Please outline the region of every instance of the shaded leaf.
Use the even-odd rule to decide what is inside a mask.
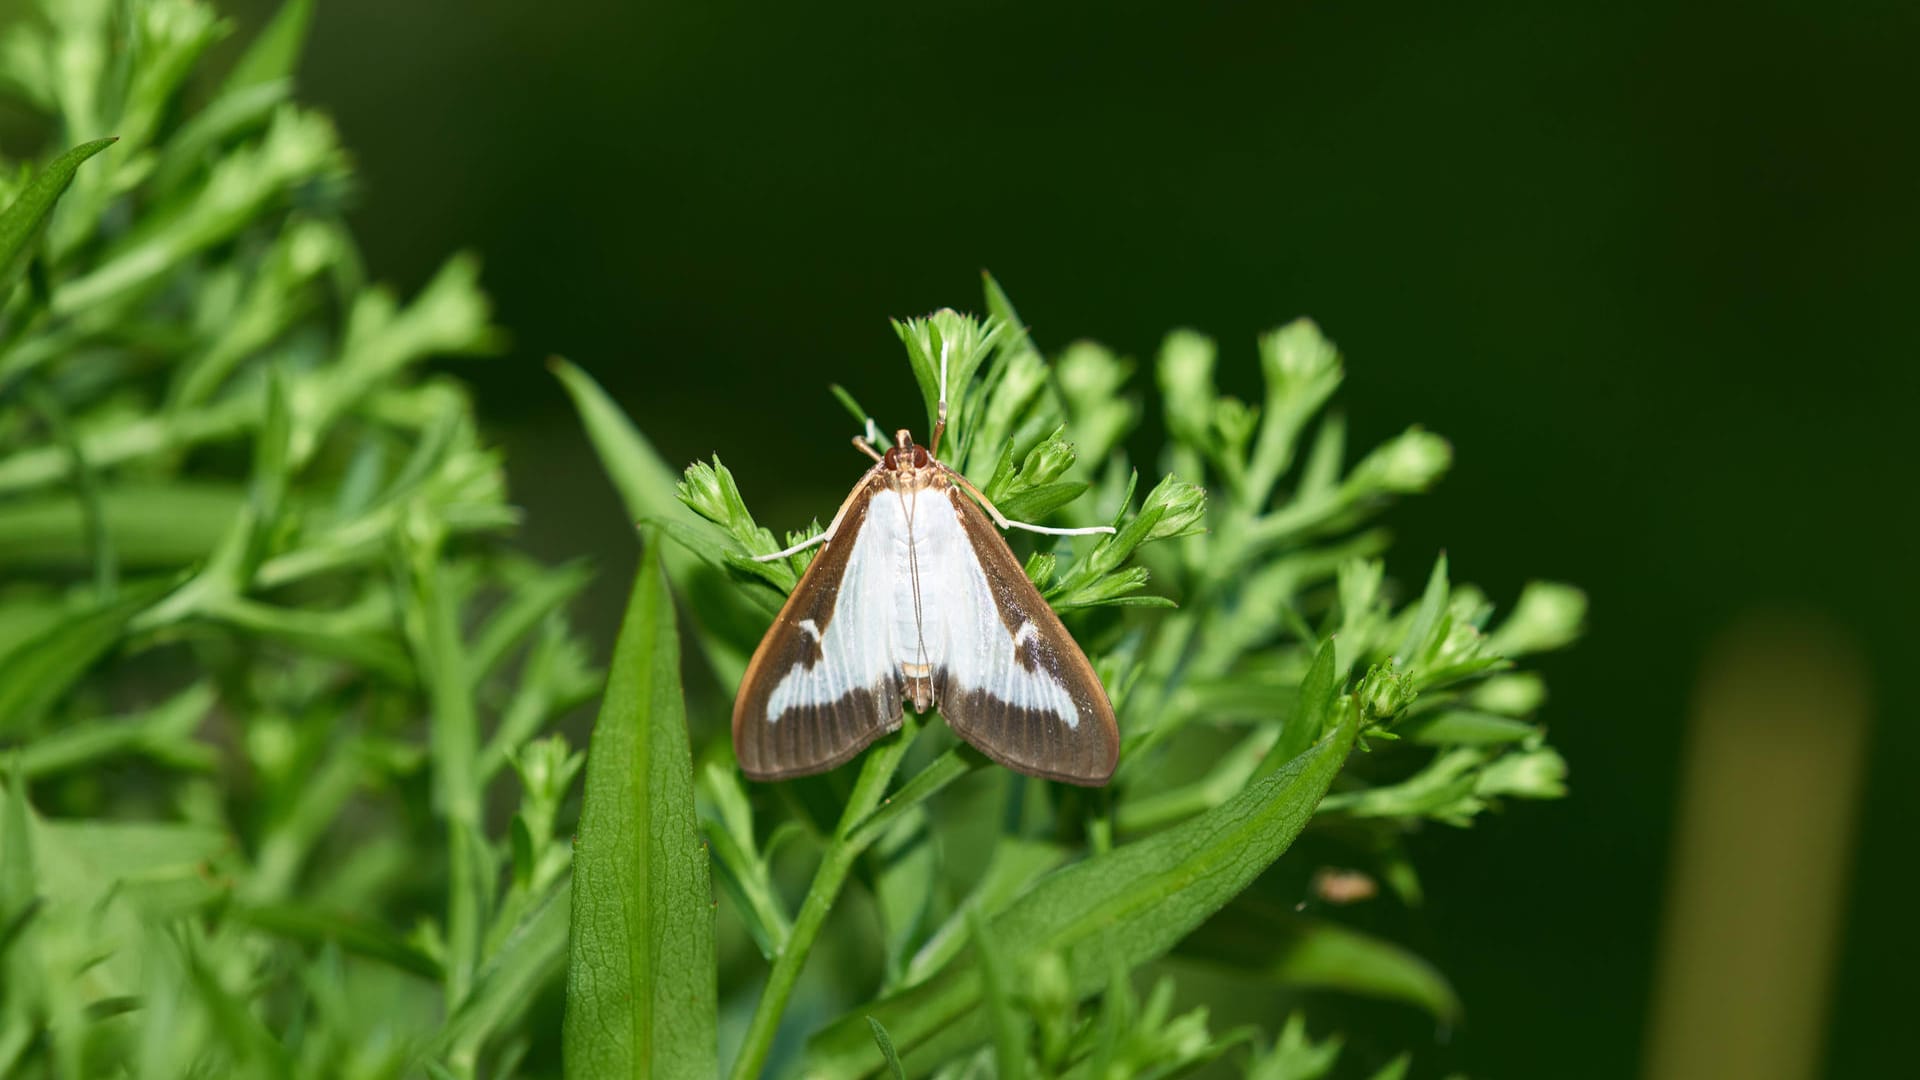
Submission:
[[[572,891],[564,881],[536,908],[528,914],[491,959],[476,973],[472,991],[441,1031],[436,1046],[439,1052],[470,1053],[490,1035],[529,1007],[535,993],[558,977],[568,958],[569,935],[568,930]],[[569,1054],[568,1067],[574,1064]]]
[[[1179,954],[1289,986],[1340,991],[1370,997],[1400,1001],[1424,1009],[1443,1023],[1457,1022],[1461,1011],[1460,999],[1439,969],[1402,946],[1331,921],[1302,917],[1262,905],[1233,904],[1181,944]]]
[[[222,91],[228,93],[291,78],[305,42],[313,10],[313,0],[285,0],[230,71]]]
[[[32,256],[35,243],[44,230],[55,205],[70,184],[79,165],[115,142],[118,138],[103,138],[80,144],[58,156],[44,168],[0,215],[0,301],[4,301],[20,278]]]
[[[123,589],[117,600],[65,617],[0,659],[0,734],[15,734],[31,727],[100,659],[120,642],[130,620],[160,597],[171,585],[152,582]]]
[[[1350,719],[1308,751],[1220,806],[1157,835],[1054,873],[990,923],[990,931],[1009,955],[1032,955],[1055,950],[1065,958],[1075,994],[1087,995],[1107,984],[1111,956],[1132,967],[1161,955],[1245,887],[1293,842],[1345,759],[1355,733]],[[923,1049],[930,1060],[984,1038],[981,971],[963,957],[922,983],[878,1002],[869,1012],[884,1023],[908,1057]],[[860,1016],[835,1023],[810,1044],[809,1066],[820,1076],[866,1076],[879,1066]]]
[[[1408,719],[1397,726],[1398,733],[1415,742],[1426,745],[1485,745],[1520,741],[1536,733],[1538,729],[1531,723],[1478,710],[1464,709],[1451,709]]]
[[[980,972],[997,1062],[997,1076],[1001,1078],[1018,1078],[1026,1075],[1024,1049],[1026,1037],[1024,1017],[1012,999],[1005,953],[987,927],[979,909],[969,906],[965,915]]]

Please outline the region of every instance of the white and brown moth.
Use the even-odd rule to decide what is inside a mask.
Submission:
[[[757,648],[735,700],[732,729],[737,759],[749,778],[774,780],[820,772],[845,762],[882,735],[900,728],[906,700],[921,712],[936,707],[955,732],[995,761],[1025,774],[1082,785],[1104,785],[1114,772],[1120,741],[1112,707],[1092,666],[1029,579],[994,525],[1066,535],[1112,529],[1051,529],[1010,522],[967,480],[935,457],[945,425],[945,356],[938,418],[929,449],[914,445],[907,430],[897,432],[896,445],[881,455],[865,437],[853,442],[875,460],[821,535],[766,560],[824,544]]]

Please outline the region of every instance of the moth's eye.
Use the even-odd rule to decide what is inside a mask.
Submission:
[[[883,459],[883,467],[890,470],[898,469],[898,447],[888,449],[885,453]]]
[[[917,468],[924,468],[928,466],[931,460],[926,450],[918,446],[914,447],[913,465]]]

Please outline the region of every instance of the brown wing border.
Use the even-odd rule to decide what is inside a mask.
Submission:
[[[1075,701],[1083,718],[1078,729],[1068,729],[1051,713],[1017,709],[977,689],[963,695],[942,679],[940,710],[952,730],[996,762],[1023,773],[1082,786],[1104,786],[1117,766],[1120,741],[1116,718],[1106,691],[1087,657],[1035,587],[990,518],[959,486],[949,483],[944,486],[985,573],[1005,627],[1011,635],[1024,620],[1037,631],[1026,647],[1032,661],[1059,678]]]
[[[799,623],[811,618],[823,634],[834,617],[857,617],[855,613],[837,612],[838,587],[875,494],[886,486],[876,467],[857,485],[836,515],[833,535],[808,567],[753,654],[736,695],[732,720],[732,735],[736,758],[746,776],[757,781],[775,781],[827,771],[853,758],[878,739],[902,726],[903,704],[899,688],[885,686],[855,690],[808,713],[788,713],[775,724],[767,715],[767,703],[777,682],[773,675],[788,670],[812,652],[817,663],[820,646],[800,629]]]

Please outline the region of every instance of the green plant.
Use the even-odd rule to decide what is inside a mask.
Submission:
[[[0,1075],[515,1075],[758,1075],[765,1066],[821,1075],[1165,1076],[1209,1065],[1275,1080],[1364,1065],[1305,1024],[1334,994],[1385,997],[1450,1021],[1460,1006],[1437,970],[1328,902],[1298,913],[1316,866],[1352,867],[1408,908],[1421,902],[1412,839],[1428,823],[1463,825],[1501,799],[1559,796],[1564,766],[1533,719],[1545,688],[1514,661],[1572,640],[1585,602],[1567,586],[1532,585],[1503,621],[1439,559],[1415,596],[1387,581],[1377,514],[1396,497],[1427,489],[1450,464],[1447,444],[1415,428],[1348,463],[1343,421],[1327,411],[1343,362],[1313,324],[1298,321],[1260,339],[1263,400],[1250,406],[1216,392],[1212,343],[1176,332],[1153,365],[1168,438],[1143,484],[1127,448],[1144,414],[1126,362],[1089,343],[1045,359],[991,279],[982,319],[944,312],[897,326],[930,413],[941,352],[954,358],[951,461],[1013,516],[1117,527],[1113,537],[1014,541],[1108,684],[1125,735],[1119,776],[1107,790],[1072,790],[1007,773],[918,717],[836,773],[773,786],[742,781],[717,710],[809,555],[756,563],[788,542],[760,526],[722,463],[672,470],[582,370],[555,365],[642,536],[643,559],[604,688],[564,610],[589,575],[516,555],[498,456],[482,446],[464,389],[422,360],[491,351],[497,339],[470,260],[457,258],[407,304],[366,283],[339,211],[350,173],[326,120],[290,103],[290,79],[311,4],[290,2],[220,81],[189,82],[201,54],[230,28],[195,0],[51,0],[0,38],[9,90],[48,121],[46,164],[0,168],[0,1011]],[[1275,1002],[1277,1028],[1217,1025],[1179,996],[1192,973],[1225,968]],[[548,731],[561,714],[600,696],[588,758]]]
[[[1129,974],[1166,956],[1230,966],[1271,983],[1395,997],[1450,1021],[1460,1008],[1444,978],[1406,949],[1330,918],[1298,916],[1254,884],[1306,828],[1415,905],[1420,891],[1405,840],[1424,821],[1463,825],[1499,799],[1558,797],[1565,766],[1529,719],[1545,693],[1538,677],[1513,670],[1515,658],[1570,642],[1584,614],[1578,591],[1535,584],[1497,627],[1481,592],[1451,583],[1442,557],[1417,597],[1395,605],[1379,558],[1387,536],[1367,523],[1396,496],[1425,490],[1450,464],[1447,443],[1415,427],[1346,465],[1344,423],[1322,410],[1343,377],[1340,357],[1312,323],[1294,322],[1259,342],[1266,397],[1256,409],[1214,391],[1214,345],[1189,331],[1170,336],[1156,365],[1171,442],[1160,458],[1173,470],[1141,497],[1123,443],[1141,416],[1125,389],[1130,366],[1095,345],[1074,345],[1050,365],[1028,339],[1005,296],[989,278],[985,320],[946,312],[896,325],[931,415],[941,352],[953,356],[955,464],[1010,513],[1116,526],[1113,537],[1040,540],[1026,567],[1095,661],[1122,717],[1124,752],[1115,785],[1094,795],[1041,785],[987,765],[941,726],[914,720],[838,774],[770,788],[742,785],[722,725],[696,759],[699,806],[723,890],[721,1002],[754,1000],[751,962],[725,963],[733,923],[769,964],[731,1070],[739,1078],[763,1071],[827,916],[854,879],[868,896],[878,929],[833,952],[847,1005],[787,1053],[807,1076],[859,1076],[890,1070],[964,1075],[980,1061],[1004,1075],[1136,1076],[1184,1070],[1248,1045],[1252,1075],[1319,1076],[1332,1067],[1338,1045],[1311,1043],[1296,1021],[1266,1050],[1258,1030],[1210,1031],[1205,1009],[1171,1017],[1172,985],[1163,981],[1142,1010]],[[691,637],[723,692],[735,685],[762,628],[811,556],[756,562],[820,526],[778,537],[758,524],[721,461],[692,466],[679,481],[582,371],[557,366],[632,514],[651,530],[672,584],[693,602]],[[786,893],[796,844],[818,850],[810,882],[793,908]],[[615,820],[666,812],[663,784],[609,815]],[[704,967],[664,967],[652,975],[678,985],[707,985]],[[948,850],[986,851],[966,873],[943,864]],[[850,393],[834,389],[859,426],[869,421]]]
[[[541,567],[502,542],[517,519],[459,382],[421,369],[428,356],[489,352],[496,337],[471,259],[455,258],[410,302],[366,284],[341,216],[346,164],[327,120],[289,103],[289,78],[311,4],[290,3],[217,86],[188,89],[197,56],[231,28],[203,5],[182,0],[56,2],[6,29],[4,69],[15,95],[43,113],[51,139],[77,147],[40,168],[0,168],[0,661],[0,1076],[497,1074],[553,1041],[567,929],[570,852],[558,827],[581,757],[542,729],[599,687],[561,608],[587,580],[582,567]]]

